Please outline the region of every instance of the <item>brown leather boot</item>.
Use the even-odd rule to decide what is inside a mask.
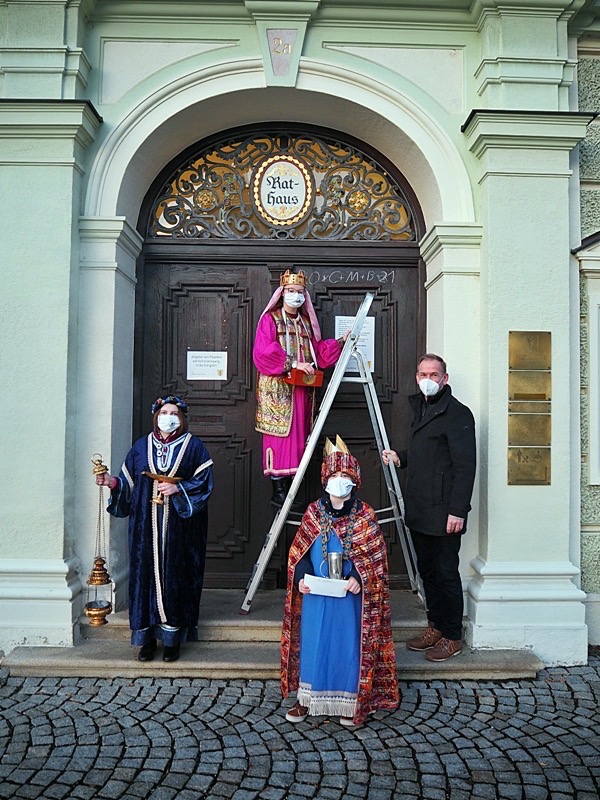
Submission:
[[[438,630],[434,628],[432,623],[429,623],[429,627],[417,637],[410,639],[406,641],[406,647],[411,650],[418,651],[425,651],[434,647],[442,638],[442,633]]]

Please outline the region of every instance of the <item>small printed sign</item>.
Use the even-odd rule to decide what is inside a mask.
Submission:
[[[374,373],[375,365],[375,317],[366,317],[363,324],[357,344],[357,349],[361,351],[370,371]],[[354,316],[335,316],[335,338],[339,338],[352,328],[355,320]],[[358,366],[355,356],[349,360],[346,372],[359,372]]]
[[[261,163],[253,178],[253,200],[259,214],[271,224],[279,226],[288,226],[299,222],[306,216],[312,207],[314,196],[313,178],[302,161],[292,156],[278,155],[266,159]]]
[[[227,380],[227,352],[211,351],[187,351],[187,380]]]

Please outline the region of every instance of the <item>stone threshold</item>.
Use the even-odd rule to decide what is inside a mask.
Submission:
[[[279,680],[279,645],[275,642],[196,642],[183,645],[180,659],[174,663],[163,663],[160,646],[154,661],[143,663],[136,660],[138,648],[133,648],[125,642],[106,640],[87,640],[73,647],[18,647],[2,659],[1,666],[7,668],[11,676],[117,678],[159,678]],[[455,680],[501,681],[534,678],[544,665],[531,651],[475,650],[465,647],[462,654],[442,663],[433,663],[426,660],[424,654],[410,651],[401,643],[397,643],[396,648],[399,679],[406,681]]]
[[[200,641],[280,641],[285,595],[285,590],[261,591],[257,592],[251,604],[249,614],[239,614],[246,593],[239,590],[223,589],[210,589],[203,592],[201,601],[198,632]],[[423,604],[417,594],[398,590],[390,593],[394,641],[404,641],[414,635],[427,624]],[[130,642],[129,613],[125,610],[109,615],[107,625],[92,627],[84,615],[80,621],[81,636],[86,639],[120,640]]]
[[[94,627],[85,616],[80,622],[81,639],[74,647],[18,647],[4,657],[0,664],[14,676],[59,677],[130,678],[138,677],[279,680],[279,647],[285,591],[258,591],[247,615],[239,614],[246,593],[240,590],[212,589],[203,591],[200,611],[199,642],[183,644],[180,659],[174,663],[164,663],[160,646],[154,661],[147,663],[137,661],[138,648],[131,648],[127,611],[121,611],[109,616],[107,625]],[[480,680],[499,681],[534,678],[544,665],[531,651],[475,650],[465,647],[461,655],[439,664],[426,661],[424,654],[407,650],[403,642],[424,627],[426,620],[423,604],[418,596],[409,591],[392,591],[390,595],[393,631],[396,648],[399,679],[404,680]]]

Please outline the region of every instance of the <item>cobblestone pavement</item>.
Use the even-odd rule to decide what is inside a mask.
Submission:
[[[379,712],[365,727],[350,732],[335,721],[319,718],[293,726],[283,718],[291,700],[282,703],[277,682],[167,679],[7,678],[0,680],[0,798],[151,798],[157,800],[212,798],[252,799],[365,798],[376,800],[419,798],[461,800],[468,798],[546,800],[597,800],[600,795],[600,657],[593,655],[587,667],[545,669],[536,680],[504,682],[444,681],[402,683],[403,702],[395,713]]]

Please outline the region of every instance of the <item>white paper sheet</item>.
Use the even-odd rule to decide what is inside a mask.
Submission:
[[[327,578],[306,574],[304,577],[305,584],[310,588],[311,593],[328,596],[337,597],[343,597],[346,595],[348,584],[346,580],[342,580]]]

